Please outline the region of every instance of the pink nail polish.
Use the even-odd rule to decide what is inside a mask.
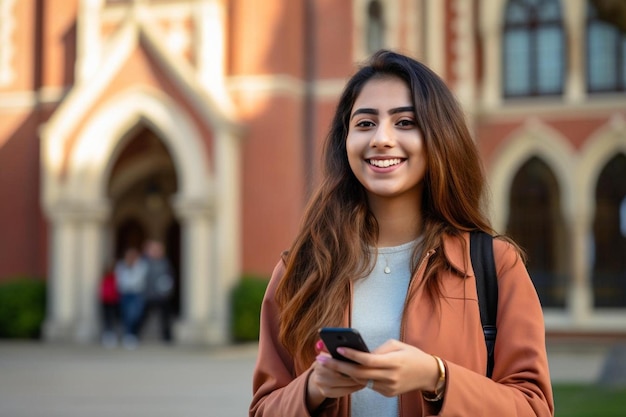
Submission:
[[[319,364],[324,364],[328,361],[328,357],[321,355],[320,355],[316,357],[317,362],[321,363]]]

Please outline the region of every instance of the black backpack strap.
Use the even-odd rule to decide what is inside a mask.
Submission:
[[[493,237],[486,233],[481,231],[474,231],[470,233],[470,255],[476,281],[478,300],[482,325],[484,333],[488,356],[487,370],[486,375],[491,379],[494,363],[494,352],[496,336],[497,332],[496,323],[498,300],[498,286],[496,270],[493,252]]]

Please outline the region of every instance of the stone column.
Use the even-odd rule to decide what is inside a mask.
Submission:
[[[452,67],[453,77],[455,80],[454,91],[460,102],[466,115],[466,119],[470,132],[474,133],[475,125],[476,105],[476,73],[475,69],[476,65],[476,46],[474,40],[473,31],[475,18],[473,8],[471,3],[463,0],[456,0],[451,3],[455,10],[455,14],[456,18],[451,22],[452,27],[455,33],[455,40],[452,47],[457,54]]]
[[[48,279],[48,310],[44,328],[44,336],[50,340],[73,340],[83,342],[90,342],[94,340],[99,331],[98,298],[98,284],[103,268],[104,253],[103,238],[103,225],[109,214],[108,204],[104,202],[94,204],[88,208],[66,202],[49,216],[52,222],[50,273]]]
[[[456,59],[453,63],[453,73],[456,83],[454,90],[465,111],[469,114],[474,112],[475,89],[476,83],[475,65],[476,49],[473,32],[475,17],[473,11],[472,3],[462,0],[456,0],[451,3],[456,13],[456,17],[451,23],[456,36],[453,48],[456,53]]]
[[[77,322],[74,336],[75,340],[85,343],[96,340],[100,332],[99,299],[99,284],[105,264],[104,231],[104,224],[110,212],[104,202],[99,208],[81,214],[81,220],[78,232],[80,244],[77,254],[79,254],[76,282],[77,308]]]
[[[586,0],[569,0],[567,5],[564,9],[564,21],[565,25],[564,30],[564,34],[566,43],[565,72],[565,79],[564,92],[565,100],[572,103],[578,103],[584,101],[586,94],[585,85],[586,87],[585,58],[586,38],[585,34],[586,26],[585,22],[586,12]]]
[[[54,341],[70,339],[75,325],[76,317],[76,290],[74,280],[77,268],[77,259],[75,255],[79,246],[79,236],[77,226],[72,217],[57,212],[50,216],[52,223],[51,228],[50,245],[49,275],[47,279],[47,312],[45,322],[43,326],[43,334],[46,339]]]
[[[591,217],[590,212],[583,207],[579,207],[577,215],[574,217],[573,232],[573,245],[572,263],[573,278],[568,296],[568,310],[574,327],[584,327],[586,322],[590,320],[593,309],[593,294],[590,267],[590,255],[592,248],[590,237],[591,226]]]
[[[240,176],[241,171],[240,162],[241,154],[239,138],[232,132],[225,130],[216,131],[215,150],[216,154],[215,165],[217,175],[216,194],[220,197],[215,201],[216,213],[215,234],[218,243],[215,247],[215,251],[218,261],[215,266],[216,278],[212,295],[212,306],[211,315],[215,324],[213,329],[219,328],[219,334],[230,337],[230,296],[232,288],[240,277],[241,263],[241,232],[240,228],[241,220],[241,191],[242,187]]]
[[[215,273],[217,260],[215,254],[216,238],[213,226],[214,220],[214,210],[212,202],[186,199],[179,197],[172,203],[182,225],[181,236],[181,248],[182,260],[181,271],[182,301],[181,321],[175,325],[175,336],[177,341],[182,344],[207,344],[214,345],[226,343],[228,338],[221,330],[221,326],[215,326],[211,302],[213,298],[214,284],[218,278]]]
[[[444,37],[445,13],[445,2],[437,0],[425,0],[426,13],[427,13],[425,37],[426,43],[424,52],[426,57],[426,62],[429,67],[440,76],[444,77],[445,73],[445,41]]]
[[[487,109],[492,110],[497,108],[500,104],[502,95],[501,78],[501,65],[502,55],[501,51],[502,35],[503,2],[500,0],[496,1],[484,1],[480,3],[480,30],[483,41],[484,52],[483,57],[482,98],[483,106]]]

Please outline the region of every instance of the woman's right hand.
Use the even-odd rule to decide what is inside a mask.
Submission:
[[[309,410],[313,411],[319,407],[326,398],[339,398],[350,394],[361,389],[365,386],[366,381],[362,382],[354,379],[345,374],[340,373],[326,366],[326,365],[338,360],[332,358],[325,348],[321,340],[316,347],[318,352],[312,371],[309,376],[307,387],[307,403]],[[357,365],[348,365],[351,366],[359,366]]]
[[[316,361],[313,366],[313,371],[309,374],[307,389],[307,403],[309,410],[313,411],[319,407],[326,398],[339,398],[350,394],[363,388],[366,382],[359,382],[348,376],[333,370],[325,365],[337,360],[332,358],[328,353],[322,352],[316,357]],[[359,365],[349,365],[353,367]]]

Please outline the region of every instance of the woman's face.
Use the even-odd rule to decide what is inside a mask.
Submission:
[[[396,77],[373,78],[364,85],[351,110],[346,146],[349,164],[354,174],[367,191],[370,201],[375,198],[393,198],[404,197],[417,198],[421,197],[422,183],[426,170],[426,151],[422,135],[416,124],[415,110],[412,103],[410,90],[402,80]]]

